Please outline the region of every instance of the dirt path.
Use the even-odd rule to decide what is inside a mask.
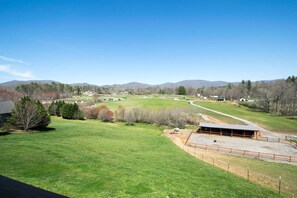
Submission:
[[[219,114],[224,116],[229,117],[233,119],[238,120],[248,125],[257,127],[258,128],[259,128],[262,134],[262,136],[273,138],[278,138],[285,139],[285,136],[287,136],[290,134],[282,134],[270,131],[265,129],[261,127],[256,124],[244,119],[234,116],[227,114],[214,110],[207,108],[204,107],[193,103],[193,101],[188,102],[193,106],[209,111]]]

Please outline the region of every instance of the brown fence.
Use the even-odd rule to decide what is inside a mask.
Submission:
[[[192,147],[197,148],[208,150],[218,151],[228,153],[242,155],[244,155],[261,159],[266,159],[275,160],[291,162],[297,162],[297,156],[290,156],[275,154],[268,153],[256,152],[252,151],[229,148],[217,146],[212,146],[203,144],[191,143],[187,143],[187,145]]]
[[[201,160],[214,166],[216,166],[229,172],[245,178],[249,181],[257,183],[271,188],[280,193],[285,193],[292,196],[296,198],[297,192],[296,184],[289,183],[283,180],[281,177],[275,178],[265,175],[255,171],[248,168],[242,168],[236,167],[231,164],[230,163],[220,159],[217,157],[211,156],[208,154],[206,155],[200,152],[200,150],[196,148],[200,148],[205,149],[206,145],[202,147],[198,147],[199,144],[193,145],[186,145],[178,138],[176,138],[172,135],[165,133],[167,137],[169,137],[175,144],[186,152],[195,157]],[[227,149],[226,151],[230,152],[230,149],[221,147],[215,149],[218,149],[221,151],[221,149]],[[244,150],[232,149],[232,152],[239,152]],[[253,156],[258,156],[258,152],[252,152]],[[209,150],[213,150],[213,146],[207,146],[207,148],[212,148]],[[260,155],[261,157],[261,152]],[[284,156],[287,157],[289,156]]]

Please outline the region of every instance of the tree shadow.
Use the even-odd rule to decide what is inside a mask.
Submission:
[[[10,134],[10,132],[0,132],[0,136],[5,136]]]
[[[47,128],[42,128],[38,129],[38,132],[43,133],[54,131],[57,130],[55,128],[51,127],[45,127]]]

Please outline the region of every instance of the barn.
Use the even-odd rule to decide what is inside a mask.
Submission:
[[[246,125],[237,125],[221,124],[217,124],[200,122],[199,127],[200,128],[196,131],[199,133],[213,134],[226,136],[237,137],[251,138],[255,138],[258,136],[260,136],[260,131],[258,127]]]

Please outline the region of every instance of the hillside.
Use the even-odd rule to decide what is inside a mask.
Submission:
[[[0,160],[0,174],[51,191],[71,197],[219,197],[276,197],[277,193],[269,189],[253,183],[210,165],[204,163],[190,156],[174,145],[171,141],[161,134],[161,130],[152,125],[138,124],[131,127],[121,124],[102,123],[97,121],[71,121],[53,117],[50,130],[44,133],[16,134],[0,136],[0,147],[1,151]]]

